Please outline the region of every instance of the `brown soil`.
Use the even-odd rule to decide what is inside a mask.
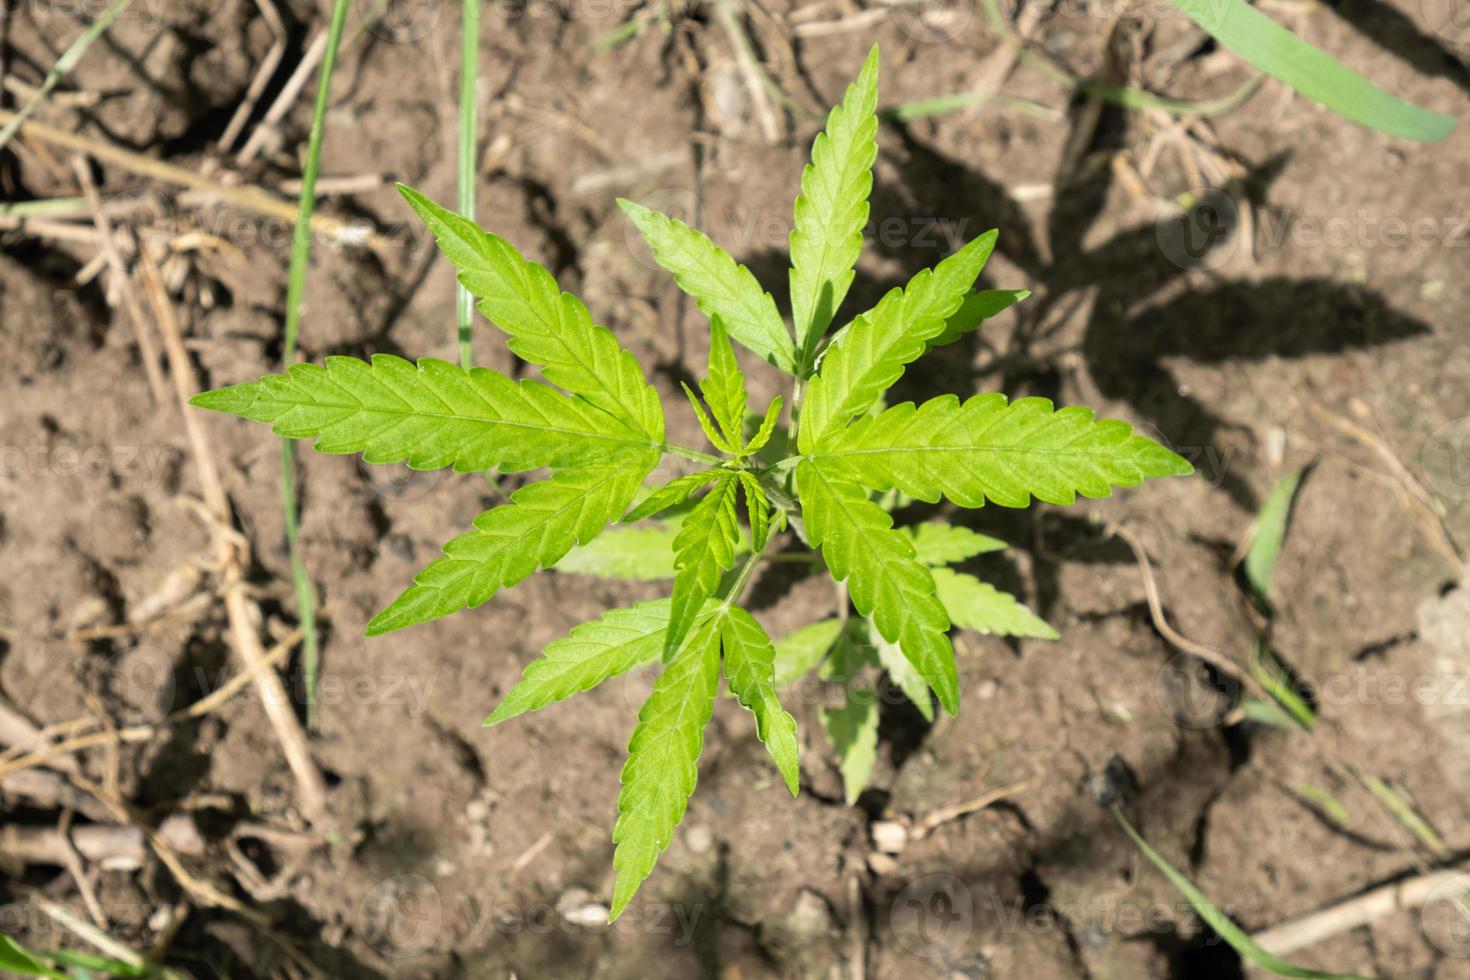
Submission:
[[[1027,600],[1062,632],[1055,643],[958,636],[964,707],[930,728],[911,709],[887,704],[873,788],[848,808],[813,703],[801,703],[803,794],[789,799],[736,705],[716,709],[689,815],[634,908],[613,928],[575,926],[572,905],[609,899],[612,816],[623,749],[649,678],[637,675],[492,731],[479,723],[542,645],[609,607],[660,594],[662,588],[543,573],[472,612],[382,639],[364,640],[363,623],[501,491],[475,476],[393,474],[303,450],[299,469],[305,561],[323,602],[323,712],[310,751],[327,774],[339,838],[303,852],[258,827],[301,830],[295,787],[260,705],[251,696],[145,743],[79,753],[80,772],[117,791],[153,823],[189,813],[204,838],[191,872],[268,917],[269,929],[192,900],[163,866],[89,871],[111,935],[139,950],[166,937],[169,965],[194,976],[302,975],[285,946],[328,976],[847,977],[858,952],[870,977],[1179,978],[1243,976],[1246,969],[1125,839],[1095,796],[1131,783],[1127,812],[1151,842],[1251,931],[1279,924],[1415,871],[1433,858],[1324,758],[1390,781],[1458,853],[1468,847],[1466,768],[1453,757],[1451,680],[1420,633],[1415,610],[1456,583],[1458,571],[1388,459],[1430,488],[1451,534],[1470,541],[1470,495],[1431,436],[1467,412],[1467,131],[1419,146],[1361,129],[1272,83],[1198,132],[1246,169],[1235,195],[1255,202],[1256,255],[1234,234],[1186,271],[1157,205],[1190,187],[1190,164],[1156,119],[1108,108],[1094,128],[1054,81],[1020,66],[1002,91],[1061,110],[1038,116],[1003,103],[883,127],[871,244],[849,302],[857,310],[952,248],[950,237],[1002,229],[986,282],[1037,293],[968,342],[934,355],[902,382],[902,397],[994,389],[1047,396],[1146,425],[1195,457],[1199,473],[1080,506],[958,515],[1016,547],[974,567]],[[221,602],[206,600],[137,632],[109,631],[211,551],[179,411],[152,403],[132,328],[99,277],[74,285],[94,246],[5,231],[1,263],[0,692],[39,726],[100,714],[127,725],[197,701],[235,671]],[[691,214],[785,302],[786,217],[816,121],[792,112],[768,146],[713,8],[677,9],[671,28],[649,7],[639,36],[606,52],[592,49],[634,5],[532,2],[483,14],[480,220],[550,267],[653,370],[677,437],[698,438],[677,390],[706,352],[704,322],[631,240],[616,195]],[[453,5],[392,4],[396,26],[361,30],[356,4],[329,114],[323,174],[381,176],[381,188],[323,199],[323,212],[376,226],[386,247],[316,249],[301,340],[303,354],[454,356],[452,278],[387,182],[453,199],[458,20]],[[137,2],[58,90],[101,94],[94,106],[44,108],[49,123],[224,179],[236,165],[215,145],[273,39],[254,3]],[[170,283],[203,384],[215,388],[279,368],[288,230],[109,165],[95,171],[119,225],[178,238]],[[1138,565],[1103,523],[1126,522],[1147,540],[1170,622],[1190,638],[1243,658],[1253,633],[1233,558],[1266,491],[1283,475],[1309,464],[1271,596],[1273,646],[1318,696],[1322,720],[1312,736],[1248,724],[1177,724],[1170,666],[1183,662],[1150,621]],[[807,111],[834,103],[873,40],[883,44],[885,105],[968,89],[998,39],[969,0],[852,32],[797,38],[786,3],[764,6],[748,22],[772,76]],[[1465,110],[1467,37],[1434,30],[1432,6],[1347,0],[1326,12],[1270,11],[1398,95],[1452,115]],[[1156,5],[1047,18],[1034,43],[1076,76],[1109,78],[1108,38],[1180,53],[1150,86],[1184,99],[1231,92],[1249,73]],[[203,420],[254,563],[249,577],[272,637],[297,623],[280,509],[277,445],[263,428],[214,416]],[[1418,914],[1402,911],[1294,954],[1315,967],[1393,978],[1470,977],[1467,948],[1425,939]],[[3,930],[38,948],[76,942],[34,910],[36,891],[86,912],[66,870],[8,860]],[[79,29],[70,11],[22,3],[4,20],[6,72],[34,84]],[[1018,781],[1027,789],[885,857],[872,855],[871,821],[922,815]],[[76,195],[67,156],[22,138],[0,168],[7,200]],[[778,633],[828,611],[822,584],[771,573],[756,590],[757,616]],[[298,176],[311,107],[304,96],[241,179],[270,189]],[[268,105],[322,23],[320,4],[278,1],[289,35]],[[58,807],[6,789],[6,825],[55,827]],[[1392,695],[1389,685],[1440,670],[1439,700]],[[513,370],[501,339],[486,327],[475,338],[482,364]],[[1349,808],[1346,830],[1299,792],[1322,786]],[[1113,166],[1156,156],[1145,197]],[[1397,241],[1385,222],[1431,222],[1433,241]],[[758,404],[780,389],[774,372],[749,363]],[[863,11],[827,2],[795,19],[834,20]],[[1348,438],[1333,417],[1376,434],[1386,454]]]

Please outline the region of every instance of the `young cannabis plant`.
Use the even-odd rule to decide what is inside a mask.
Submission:
[[[752,274],[696,229],[634,203],[620,202],[661,264],[711,321],[711,354],[700,392],[684,391],[715,453],[667,443],[660,399],[632,355],[539,265],[524,258],[511,244],[401,186],[487,318],[508,335],[511,352],[541,368],[541,380],[513,380],[492,370],[376,354],[369,363],[345,356],[197,396],[194,404],[271,424],[282,437],[315,439],[318,452],[360,453],[366,462],[465,472],[551,470],[475,520],[366,630],[376,636],[483,604],[498,591],[564,559],[582,572],[615,568],[674,579],[671,597],[609,612],[548,646],[487,720],[492,725],[561,700],[652,661],[666,664],[639,714],[624,769],[615,830],[613,917],[621,913],[668,845],[695,786],[699,752],[722,672],[794,795],[799,782],[796,722],[782,707],[777,684],[835,651],[822,671],[842,681],[870,663],[881,664],[927,714],[931,689],[947,712],[957,711],[960,693],[949,629],[955,624],[1006,633],[1055,635],[1009,596],[946,566],[999,543],[941,523],[896,529],[888,510],[901,495],[932,503],[1026,507],[1033,497],[1060,505],[1192,469],[1187,462],[1118,421],[1096,421],[1090,411],[994,393],[883,407],[884,392],[928,349],[954,340],[1027,294],[972,290],[996,240],[994,231],[981,236],[826,337],[861,252],[876,151],[877,48],[815,142],[801,181],[790,242],[791,327]],[[779,662],[773,641],[739,601],[755,567],[788,526],[846,588],[857,617],[821,622],[790,638]],[[851,704],[825,719],[853,796],[876,742],[876,711]],[[732,339],[792,378],[788,428],[780,425],[782,398],[748,419],[746,387]],[[644,533],[637,548],[598,550],[594,540],[609,524],[677,514]],[[698,470],[639,495],[666,454],[695,462]],[[664,561],[646,561],[650,533],[668,548]]]

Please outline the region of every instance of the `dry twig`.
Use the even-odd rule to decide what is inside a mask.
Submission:
[[[100,161],[164,183],[205,192],[227,203],[258,213],[295,223],[297,205],[255,187],[228,185],[189,170],[74,133],[58,129],[29,119],[21,125],[20,134],[57,147],[87,154]],[[314,232],[336,241],[357,241],[374,248],[381,248],[387,242],[377,233],[368,233],[329,216],[314,214],[310,223]],[[0,125],[15,118],[14,113],[0,108]],[[91,242],[95,236],[88,230],[86,239]],[[35,227],[36,222],[25,222],[26,228]]]
[[[287,36],[285,28],[277,10],[271,0],[256,0],[256,4],[272,34],[274,39],[229,123],[220,138],[218,146],[224,151],[234,145],[285,53]]]
[[[1000,801],[1022,793],[1031,787],[1032,780],[1020,782],[988,791],[968,801],[935,810],[916,820],[909,834],[911,840],[920,840],[942,825],[986,808]]]
[[[1261,947],[1278,956],[1284,956],[1346,931],[1366,925],[1395,912],[1421,908],[1436,895],[1437,890],[1460,878],[1470,890],[1470,871],[1463,867],[1432,872],[1383,886],[1324,909],[1255,934],[1252,938]]]
[[[103,211],[100,197],[85,158],[79,155],[72,160],[79,183],[91,209],[101,254],[110,269],[132,326],[147,379],[155,405],[166,405],[167,397],[165,384],[158,362],[158,354],[149,325],[132,285],[131,278],[113,239],[110,223]]]
[[[226,610],[236,650],[252,677],[265,711],[297,783],[303,812],[312,823],[321,826],[328,818],[325,783],[308,752],[306,738],[281,681],[275,672],[254,667],[267,656],[255,631],[250,604],[238,586],[243,576],[242,557],[236,548],[222,539],[219,545]],[[199,390],[171,305],[157,271],[147,256],[141,263],[147,293],[159,322],[204,501],[219,526],[228,526],[230,509],[210,449],[194,409],[187,403]]]
[[[735,53],[738,65],[752,101],[757,120],[767,144],[776,144],[781,138],[781,128],[765,86],[763,70],[757,60],[752,44],[740,21],[735,0],[717,0],[716,9],[721,25],[728,36]]]

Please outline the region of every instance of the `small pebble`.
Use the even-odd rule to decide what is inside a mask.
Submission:
[[[880,820],[872,823],[870,830],[873,842],[878,851],[888,854],[899,854],[907,844],[908,833],[906,827],[897,821],[887,820]]]
[[[796,935],[807,937],[817,937],[830,935],[836,932],[830,908],[825,900],[815,892],[804,889],[799,894],[788,919],[788,925]]]
[[[586,888],[574,887],[564,892],[556,902],[556,910],[568,924],[585,928],[599,928],[607,925],[610,913],[606,906],[594,900],[592,895]]]
[[[709,851],[713,844],[713,836],[711,831],[703,825],[697,825],[689,828],[685,835],[686,844],[690,851],[697,854],[701,854]]]
[[[867,863],[871,871],[880,878],[896,876],[901,866],[893,856],[875,851],[869,853],[867,857]]]

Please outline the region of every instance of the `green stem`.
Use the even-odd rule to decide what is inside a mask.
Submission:
[[[311,224],[331,79],[349,7],[349,0],[334,0],[326,50],[322,61],[303,174],[289,269],[282,363],[289,367],[295,360],[304,292],[312,242]],[[319,653],[314,590],[307,574],[299,543],[298,508],[293,474],[294,456],[292,442],[283,439],[281,450],[282,474],[281,485],[286,534],[302,632],[302,653],[308,726],[315,729],[317,709],[316,693]]]
[[[798,367],[799,373],[794,381],[791,414],[791,419],[787,444],[788,451],[797,444],[797,438],[799,434],[800,416],[806,384],[806,378],[803,357],[803,364]]]
[[[479,26],[480,22],[479,0],[462,0],[462,29],[458,148],[458,212],[472,222],[475,218],[476,139],[477,134],[476,113]],[[461,284],[456,283],[457,324],[461,367],[469,369],[473,357],[471,333],[474,308],[471,293]]]
[[[780,480],[776,478],[776,467],[756,471],[756,477],[765,491],[768,499],[774,506],[785,514],[789,526],[803,544],[809,544],[805,530],[799,502],[792,497]],[[794,456],[789,460],[783,460],[778,466],[795,460]]]

